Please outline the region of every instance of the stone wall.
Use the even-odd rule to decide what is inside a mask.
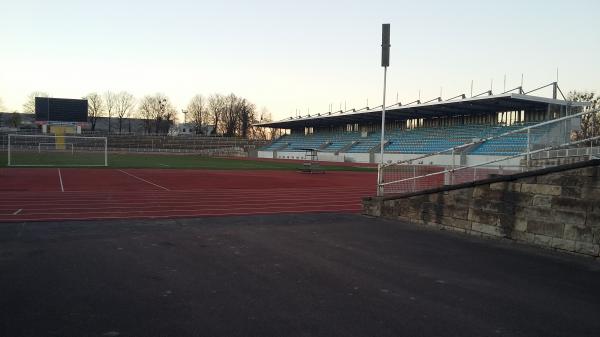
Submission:
[[[488,180],[398,196],[364,198],[363,203],[364,214],[390,218],[478,235],[502,237],[571,252],[600,257],[600,160],[589,161],[509,176],[493,178]]]

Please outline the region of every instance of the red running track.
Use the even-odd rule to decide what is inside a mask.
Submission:
[[[0,222],[43,221],[144,218],[163,218],[315,212],[359,212],[361,208],[361,198],[375,192],[376,173],[354,172],[328,172],[324,174],[306,174],[290,171],[231,171],[152,169],[15,169],[0,169]]]

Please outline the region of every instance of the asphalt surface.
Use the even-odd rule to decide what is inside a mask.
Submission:
[[[598,336],[600,329],[600,262],[516,244],[427,229],[397,222],[347,214],[305,214],[146,221],[124,221],[0,224],[0,336],[329,336]]]

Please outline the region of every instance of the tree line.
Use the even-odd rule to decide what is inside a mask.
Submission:
[[[214,94],[205,97],[199,94],[194,96],[182,112],[197,134],[219,135],[230,137],[240,137],[254,139],[269,139],[273,137],[275,130],[254,127],[254,123],[267,122],[272,120],[269,112],[263,108],[259,112],[255,104],[246,99],[232,93],[228,95]],[[179,121],[177,110],[169,97],[161,93],[146,95],[138,99],[126,91],[117,92],[107,91],[103,93],[92,92],[82,98],[88,100],[88,120],[91,130],[95,131],[98,120],[102,117],[108,119],[108,133],[132,132],[124,123],[128,119],[136,118],[142,121],[145,133],[168,133],[171,126]],[[31,93],[23,105],[23,112],[33,113],[35,109],[35,97],[50,97],[46,92],[35,91]]]

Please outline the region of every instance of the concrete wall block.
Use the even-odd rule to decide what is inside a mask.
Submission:
[[[440,214],[433,212],[432,212],[423,211],[419,213],[419,219],[425,222],[440,223],[443,216],[444,215]]]
[[[433,193],[428,195],[428,200],[429,202],[438,203],[442,201],[443,199],[443,193]]]
[[[571,240],[567,240],[558,238],[552,238],[551,245],[551,247],[562,250],[571,251],[575,251],[576,246],[576,242]]]
[[[438,202],[443,203],[446,205],[464,205],[468,204],[471,199],[471,197],[466,198],[453,196],[447,194],[443,194],[441,200]]]
[[[522,232],[526,232],[527,230],[527,220],[522,218],[515,217],[514,226],[513,230],[516,231]]]
[[[577,175],[567,175],[560,173],[556,173],[539,176],[535,179],[538,184],[556,185],[562,186],[581,187],[585,186],[592,180],[588,177],[585,177]]]
[[[527,220],[527,232],[548,236],[562,238],[564,231],[564,223],[546,221],[542,220],[543,221],[537,220]]]
[[[520,206],[528,206],[532,205],[534,196],[532,194],[524,193],[519,193],[515,192],[504,196],[506,200],[508,200],[515,205]]]
[[[550,247],[551,246],[552,238],[553,237],[537,234],[534,235],[533,243],[539,245]]]
[[[599,167],[595,166],[591,166],[593,167],[587,167],[576,170],[574,170],[577,175],[591,177],[598,177],[600,176],[600,172]]]
[[[516,221],[516,218],[513,213],[509,213],[507,214],[499,214],[499,226],[504,235],[508,235],[514,230]]]
[[[472,222],[471,226],[471,230],[474,231],[493,236],[506,236],[501,230],[499,227],[491,225],[481,223],[477,222]]]
[[[503,190],[501,191],[507,190],[507,188],[508,182],[498,182],[496,183],[491,183],[489,186],[490,190]]]
[[[473,189],[472,196],[474,198],[480,198],[486,194],[490,189],[489,185],[480,185],[482,186],[477,186]]]
[[[600,213],[597,213],[594,211],[587,213],[586,224],[586,226],[591,227],[600,227]]]
[[[395,200],[386,200],[382,202],[381,212],[381,216],[389,218],[393,218],[397,217],[398,213],[397,214],[398,210],[395,206],[396,205]]]
[[[518,182],[509,182],[507,188],[508,191],[519,192],[521,192],[522,184]]]
[[[520,192],[521,190],[521,183],[509,182],[497,182],[499,183],[494,183],[490,184],[490,190],[499,190],[503,191]]]
[[[583,212],[578,212],[558,210],[552,210],[551,215],[554,221],[565,223],[580,225],[585,225],[586,219],[586,214]]]
[[[553,209],[563,210],[577,212],[586,212],[591,203],[588,200],[572,198],[560,197],[553,197],[551,200],[551,205]]]
[[[471,229],[471,222],[466,220],[458,219],[450,217],[442,217],[441,219],[441,223],[446,226],[448,226],[465,229]]]
[[[487,199],[473,199],[470,204],[470,208],[486,211],[500,213],[514,213],[514,205],[510,203],[501,200]]]
[[[424,212],[435,213],[441,215],[442,215],[445,207],[445,205],[443,204],[432,202],[423,202],[420,207],[420,211]]]
[[[482,191],[479,197],[474,197],[473,200],[501,201],[506,204],[522,205],[526,206],[530,205],[533,197],[531,194],[511,191],[491,190]]]
[[[564,234],[564,238],[570,240],[585,242],[592,243],[594,242],[594,234],[591,227],[569,224],[565,224]]]
[[[468,219],[469,207],[465,205],[461,206],[456,206],[451,208],[451,214],[448,215],[450,216],[459,219],[467,220]]]
[[[535,195],[533,196],[532,205],[535,206],[547,208],[550,208],[552,205],[553,196],[545,195]]]
[[[580,198],[582,197],[582,189],[581,187],[567,186],[562,186],[561,192],[561,196],[563,197]]]
[[[474,188],[463,188],[465,189],[460,189],[448,191],[447,195],[456,199],[468,199],[472,197]]]
[[[465,233],[465,234],[469,232],[468,230],[461,228],[450,226],[443,226],[443,229],[455,232]]]
[[[515,240],[527,242],[533,242],[534,240],[535,234],[524,232],[517,231],[513,231],[510,235],[511,238]]]
[[[534,176],[532,177],[527,177],[518,179],[518,182],[524,184],[522,183],[529,184],[535,184],[536,182],[536,177]]]
[[[489,212],[471,208],[469,210],[468,216],[468,220],[475,222],[486,224],[493,226],[498,226],[500,221],[499,218],[498,214],[491,213]]]
[[[517,208],[515,211],[518,217],[523,217],[528,220],[552,220],[552,212],[547,209],[538,207],[524,207],[522,208]]]
[[[600,227],[592,227],[593,241],[594,244],[600,244]]]
[[[371,216],[381,216],[381,206],[380,208],[381,200],[372,199],[370,200],[363,200],[363,214]]]
[[[600,188],[595,188],[587,186],[582,189],[582,198],[590,200],[600,201]]]
[[[524,183],[521,188],[521,192],[524,193],[538,194],[547,195],[552,195],[557,196],[561,194],[561,186],[554,185],[540,184],[528,184]]]
[[[581,242],[576,242],[575,251],[579,253],[586,254],[586,255],[599,256],[600,248],[598,244],[587,243]]]

